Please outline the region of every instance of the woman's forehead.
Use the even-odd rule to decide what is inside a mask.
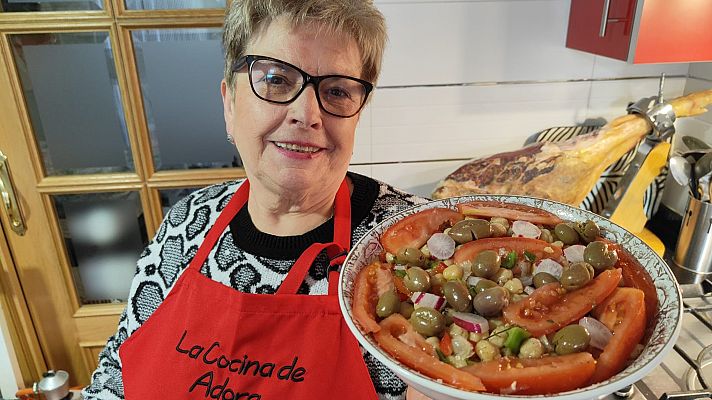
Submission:
[[[246,49],[246,54],[253,54],[273,57],[291,63],[314,75],[332,74],[336,73],[354,76],[360,76],[362,69],[362,65],[359,48],[354,38],[344,33],[335,33],[322,24],[308,23],[293,25],[286,18],[282,17],[273,21],[258,31],[249,42]]]

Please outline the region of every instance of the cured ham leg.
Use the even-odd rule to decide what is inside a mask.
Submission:
[[[455,171],[443,180],[433,193],[433,198],[437,199],[474,194],[519,194],[549,199],[575,205],[579,205],[594,186],[602,173],[611,165],[637,144],[651,130],[643,117],[635,115],[625,115],[614,120],[598,130],[563,142],[553,143],[536,143],[516,151],[498,154],[469,162]],[[712,103],[712,89],[680,97],[670,101],[677,118],[697,115],[706,112],[706,107]]]

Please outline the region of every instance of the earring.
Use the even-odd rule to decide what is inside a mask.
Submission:
[[[227,141],[232,144],[236,144],[234,142],[234,138],[229,134],[227,134]]]

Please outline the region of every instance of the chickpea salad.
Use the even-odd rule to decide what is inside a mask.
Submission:
[[[549,394],[572,390],[605,380],[620,372],[642,349],[641,340],[657,300],[651,280],[637,261],[620,246],[605,239],[595,221],[565,221],[546,211],[518,204],[480,201],[457,205],[458,209],[433,208],[406,217],[389,228],[379,239],[385,250],[380,259],[360,271],[356,279],[353,298],[353,316],[362,332],[371,335],[383,350],[404,364],[432,378],[461,389],[506,394]]]

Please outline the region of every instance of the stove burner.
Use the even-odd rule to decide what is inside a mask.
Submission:
[[[692,364],[686,375],[687,389],[692,391],[699,390],[710,389],[709,382],[712,382],[712,345],[707,345],[700,353],[697,358]]]

